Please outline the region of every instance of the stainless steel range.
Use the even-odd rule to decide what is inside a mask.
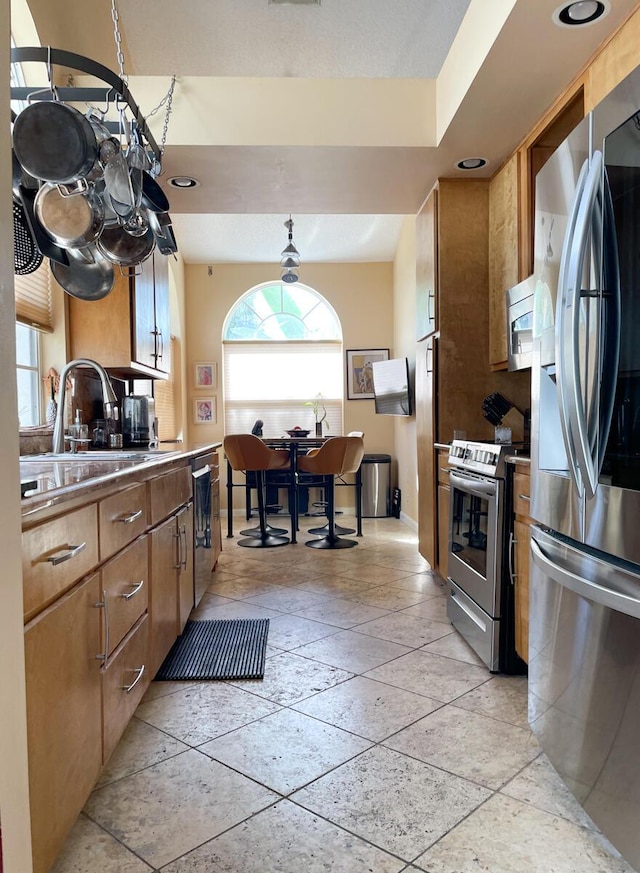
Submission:
[[[503,580],[504,555],[506,471],[505,456],[515,454],[513,446],[454,440],[449,453],[451,504],[448,566],[449,570],[449,594],[447,612],[451,622],[493,672],[513,672],[509,665],[514,655],[512,643],[513,607],[511,593]]]

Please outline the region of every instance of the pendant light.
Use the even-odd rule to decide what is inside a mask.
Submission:
[[[288,231],[288,244],[282,252],[282,259],[280,263],[282,270],[282,281],[290,284],[298,281],[299,277],[296,271],[300,264],[300,256],[293,241],[293,221],[290,214],[288,221],[283,222]]]

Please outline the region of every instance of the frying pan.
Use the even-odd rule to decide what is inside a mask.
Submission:
[[[68,196],[62,193],[58,186],[52,183],[46,183],[41,186],[34,199],[34,211],[39,222],[55,243],[63,248],[85,247],[95,241],[104,226],[104,206],[92,188],[86,193],[78,193]]]
[[[73,249],[69,251],[69,263],[67,267],[52,260],[51,269],[54,277],[66,292],[72,296],[85,301],[99,300],[107,296],[113,288],[115,277],[113,266],[99,251],[93,244],[82,249]]]
[[[67,104],[56,101],[43,101],[30,104],[16,117],[13,129],[13,144],[16,155],[22,167],[31,175],[43,181],[71,184],[83,179],[92,168],[98,156],[98,147],[95,132],[89,120],[80,112]]]
[[[168,212],[170,207],[169,201],[161,187],[147,171],[142,171],[142,192],[141,203],[149,210],[158,213]]]

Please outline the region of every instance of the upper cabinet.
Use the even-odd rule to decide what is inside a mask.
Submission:
[[[169,365],[170,322],[168,272],[167,257],[155,252],[143,263],[140,274],[131,277],[116,270],[116,281],[110,294],[101,300],[85,301],[70,297],[68,315],[70,353],[72,358],[82,357],[96,359],[113,373],[122,378],[167,378]]]
[[[489,363],[492,369],[507,369],[506,290],[518,282],[519,197],[519,163],[520,157],[517,152],[491,180],[489,188]]]
[[[427,198],[416,218],[416,339],[420,340],[437,330],[438,308],[437,269],[437,189],[433,189]]]

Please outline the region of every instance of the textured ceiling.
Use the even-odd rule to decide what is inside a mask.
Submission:
[[[278,260],[284,234],[282,223],[290,212],[295,220],[295,240],[304,261],[390,260],[393,256],[404,214],[414,214],[438,177],[457,175],[455,161],[480,154],[488,160],[486,168],[469,176],[491,176],[604,40],[639,4],[638,0],[612,0],[610,15],[588,28],[557,28],[550,19],[560,0],[322,0],[320,5],[271,4],[258,0],[117,0],[125,66],[133,93],[146,114],[158,99],[138,96],[145,81],[156,82],[156,94],[165,92],[171,75],[178,75],[174,114],[170,121],[161,182],[167,191],[181,253],[187,263]],[[344,82],[341,92],[350,93],[351,83],[422,82],[439,78],[434,103],[440,116],[447,100],[452,109],[435,140],[426,135],[411,139],[401,129],[395,145],[392,113],[381,113],[375,99],[363,107],[348,102],[341,127],[335,124],[336,106],[263,98],[249,109],[234,99],[242,83],[269,78],[264,94],[278,94],[278,84],[294,78],[302,94],[312,83]],[[12,0],[12,8],[29,3],[41,43],[76,52],[117,70],[110,0]],[[321,119],[332,116],[334,140],[317,137],[300,144],[310,119]],[[227,94],[226,104],[216,98],[204,109],[193,88],[208,81]],[[472,38],[453,64],[448,52],[458,33],[473,21]],[[193,175],[200,186],[188,192],[167,188],[166,179],[173,175]],[[349,106],[360,111],[372,133],[355,143]],[[425,106],[414,99],[403,116],[424,124]],[[489,43],[481,43],[482,28],[493,17],[498,23]],[[162,111],[150,120],[158,140],[162,130]],[[440,83],[448,77],[449,90],[440,91]],[[274,124],[268,132],[263,131],[265,118]]]

